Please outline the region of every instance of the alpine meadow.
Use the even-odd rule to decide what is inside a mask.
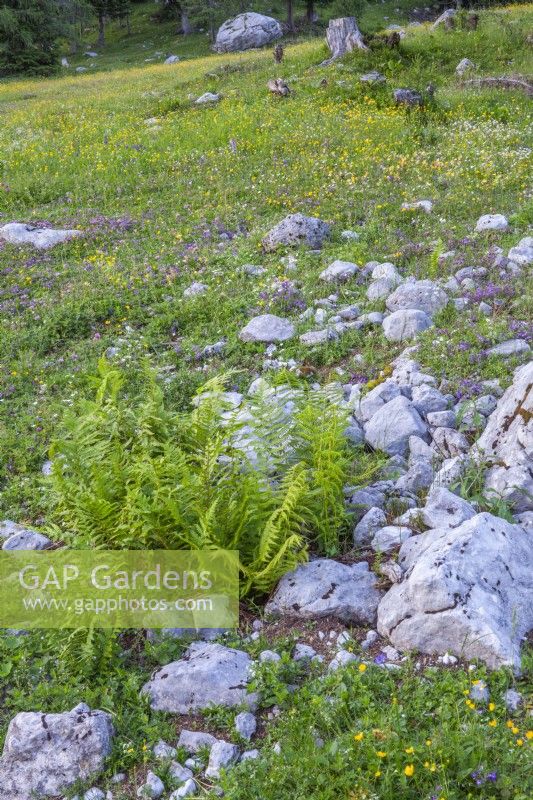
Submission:
[[[531,800],[533,790],[533,5],[480,2],[418,6],[409,0],[0,0],[0,800],[130,800],[226,797],[230,800]],[[154,622],[156,587],[136,572],[143,591],[107,592],[89,628],[77,625],[57,583],[47,592],[23,592],[8,569],[30,554],[47,571],[82,549],[101,560],[112,550],[144,555],[222,559],[207,601],[196,583],[188,588],[172,629]],[[210,605],[239,611],[235,628],[197,622]],[[31,625],[31,610],[66,609],[61,627]],[[140,614],[136,629],[119,628],[112,615],[124,602]],[[72,571],[64,573],[73,601],[83,602]],[[235,597],[229,597],[230,568],[225,553],[235,554]],[[6,614],[20,594],[22,612],[12,619]]]

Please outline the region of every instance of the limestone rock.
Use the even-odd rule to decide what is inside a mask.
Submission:
[[[400,549],[399,564],[407,571],[402,582],[392,587],[381,602],[378,611],[378,631],[401,649],[411,649],[430,654],[452,653],[466,659],[482,659],[491,669],[510,664],[519,669],[520,659],[520,639],[533,627],[533,591],[530,577],[533,569],[533,551],[525,530],[487,512],[469,519],[453,530],[437,529],[409,539]]]
[[[399,286],[388,298],[386,302],[387,308],[392,312],[408,309],[416,309],[424,312],[430,317],[447,305],[448,298],[445,292],[434,282],[430,280],[421,280],[417,281],[408,281]]]
[[[13,222],[0,227],[0,238],[11,244],[18,245],[25,245],[29,244],[38,249],[45,250],[79,237],[83,236],[83,232],[79,230],[44,228],[40,228],[28,224]]]
[[[515,371],[512,383],[499,401],[474,449],[474,453],[495,462],[486,475],[485,485],[488,493],[496,493],[510,503],[515,512],[533,511],[533,360]]]
[[[252,318],[240,332],[239,337],[243,342],[264,342],[268,343],[285,341],[291,338],[295,335],[295,329],[293,324],[288,320],[272,314],[265,314]]]
[[[433,529],[444,529],[457,527],[467,520],[475,516],[475,510],[469,503],[443,487],[439,487],[434,489],[428,496],[425,507],[420,510],[420,517],[424,524]]]
[[[508,256],[509,260],[519,265],[525,266],[533,264],[533,236],[523,237],[517,245],[509,250]]]
[[[476,224],[475,232],[481,232],[489,230],[503,231],[508,230],[509,224],[505,216],[501,214],[488,214],[480,217]]]
[[[186,714],[215,705],[219,705],[231,707],[246,704],[250,706],[254,704],[255,697],[247,692],[247,686],[250,678],[251,660],[245,652],[225,647],[217,643],[205,642],[194,642],[187,650],[182,658],[163,667],[156,672],[142,690],[150,699],[151,707],[155,710],[167,711],[173,713]]]
[[[365,426],[365,439],[374,449],[382,450],[392,455],[404,455],[407,451],[410,437],[415,436],[425,439],[427,432],[427,427],[417,411],[409,400],[402,395],[386,403],[376,412]]]
[[[46,714],[34,712],[18,713],[10,723],[5,740],[3,754],[0,760],[0,783],[2,800],[29,800],[33,797],[58,797],[78,780],[85,781],[103,771],[105,760],[109,755],[114,732],[110,715],[102,711],[90,711],[87,706],[78,706],[70,712],[58,714]]]
[[[280,23],[274,18],[253,12],[246,12],[226,21],[219,29],[216,38],[214,49],[219,53],[242,51],[265,46],[282,37],[283,33]]]
[[[275,226],[269,232],[262,240],[263,249],[267,252],[271,252],[281,245],[286,246],[297,246],[305,243],[310,249],[320,249],[324,241],[330,235],[330,226],[322,220],[312,217],[307,217],[300,213],[296,213],[288,216]]]
[[[383,320],[383,331],[386,339],[390,341],[399,342],[414,338],[417,334],[431,327],[433,323],[430,317],[423,311],[415,309],[402,309],[391,314]]]
[[[323,280],[329,282],[343,282],[354,276],[359,271],[359,267],[353,263],[340,260],[336,260],[320,273],[320,278]]]
[[[317,559],[299,567],[282,578],[265,608],[265,613],[278,617],[283,615],[296,616],[301,619],[315,619],[332,616],[348,623],[371,624],[375,619],[376,610],[381,594],[376,587],[377,583],[375,575],[369,571],[366,562],[347,565],[328,559]]]

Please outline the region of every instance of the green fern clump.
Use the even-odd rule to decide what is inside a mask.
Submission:
[[[295,413],[288,417],[264,397],[255,398],[250,419],[230,414],[222,379],[214,379],[203,387],[190,413],[174,413],[166,408],[163,393],[152,371],[146,369],[139,399],[128,398],[122,374],[103,360],[100,365],[94,400],[86,400],[65,418],[62,431],[50,450],[53,463],[51,479],[52,526],[57,536],[75,548],[140,549],[224,549],[239,550],[243,593],[266,594],[282,575],[306,559],[309,542],[323,552],[335,552],[346,520],[342,491],[348,464],[344,437],[345,415],[333,400],[322,393],[301,394]],[[242,446],[249,437],[253,444],[254,460],[250,461],[250,449]]]

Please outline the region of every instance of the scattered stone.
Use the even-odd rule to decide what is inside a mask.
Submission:
[[[234,722],[237,733],[243,738],[249,741],[255,733],[257,728],[257,721],[255,716],[250,712],[240,712],[235,718]]]
[[[440,286],[431,280],[420,280],[418,281],[408,281],[399,286],[388,298],[386,302],[387,308],[392,312],[408,309],[414,309],[425,312],[428,316],[432,316],[446,306],[448,299],[446,294]]]
[[[437,389],[432,386],[428,386],[426,383],[421,386],[415,386],[412,391],[413,404],[420,415],[425,416],[433,411],[445,411],[453,398],[451,397],[447,398]]]
[[[438,411],[431,411],[426,414],[426,419],[431,426],[435,428],[456,428],[456,413],[452,410],[440,410]]]
[[[381,508],[375,507],[371,507],[358,523],[354,529],[353,536],[354,545],[363,547],[369,545],[377,531],[385,526],[387,519],[385,514]]]
[[[169,775],[174,781],[184,783],[188,780],[193,777],[193,773],[191,769],[187,767],[182,766],[179,762],[172,761],[169,768]]]
[[[455,20],[456,10],[454,9],[447,9],[441,14],[433,24],[431,29],[436,29],[441,26],[443,26],[447,29],[453,28]]]
[[[360,81],[364,83],[373,84],[381,84],[386,82],[386,77],[378,71],[372,71],[367,73],[360,75]]]
[[[480,217],[476,224],[475,232],[481,232],[489,230],[504,231],[508,229],[509,225],[508,221],[504,215],[500,214],[488,214]]]
[[[356,241],[360,238],[359,234],[355,231],[350,230],[346,230],[341,232],[341,238],[350,241]]]
[[[178,800],[185,797],[194,796],[197,792],[198,788],[197,785],[193,779],[188,779],[181,787],[176,790],[170,795],[169,800]]]
[[[531,349],[528,343],[522,339],[512,339],[514,340],[509,340],[493,347],[487,350],[487,356],[496,356],[509,357],[515,355],[522,355],[520,354],[530,353]]]
[[[467,452],[471,448],[468,440],[464,434],[452,428],[440,427],[434,430],[432,434],[434,443],[441,455],[447,458],[451,458]]]
[[[178,63],[180,60],[179,56],[175,55],[171,55],[165,59],[164,64],[168,65]]]
[[[153,747],[153,753],[155,758],[163,760],[173,758],[176,756],[176,749],[168,744],[162,740],[158,740],[160,741]]]
[[[313,647],[309,645],[302,643],[297,643],[295,646],[294,651],[292,656],[294,661],[299,661],[303,662],[310,661],[315,658],[317,654]]]
[[[417,436],[424,438],[427,433],[427,428],[419,414],[410,401],[405,396],[398,396],[380,408],[365,425],[365,439],[374,449],[382,450],[392,455],[404,455],[407,450],[410,436]]]
[[[155,800],[163,795],[165,787],[162,781],[155,773],[148,771],[145,782],[142,786],[140,786],[137,792],[137,796],[140,798],[152,798]]]
[[[444,487],[433,489],[428,496],[425,507],[420,510],[420,516],[423,523],[432,529],[447,529],[457,527],[466,521],[474,517],[476,513],[473,507],[466,501],[454,494]]]
[[[245,274],[251,277],[259,277],[267,271],[264,267],[257,265],[249,264],[245,264],[247,265],[243,265],[242,270]]]
[[[106,796],[104,792],[100,789],[96,787],[92,787],[92,788],[85,792],[83,796],[83,800],[106,800]]]
[[[79,237],[83,236],[83,232],[79,230],[58,229],[48,228],[41,228],[28,224],[13,222],[0,227],[0,238],[11,244],[18,245],[31,245],[37,249],[45,250]]]
[[[330,663],[328,665],[328,671],[333,672],[348,665],[359,661],[358,656],[346,650],[340,649]]]
[[[209,287],[207,285],[200,282],[193,282],[189,287],[184,290],[183,295],[185,298],[198,296],[202,295],[206,293]]]
[[[489,418],[485,429],[474,448],[474,455],[490,459],[495,463],[488,471],[485,478],[485,486],[489,495],[493,493],[501,497],[510,504],[515,512],[533,511],[533,360],[515,371],[512,383],[498,403],[496,409]]]
[[[199,731],[193,731],[185,729],[181,731],[177,744],[178,748],[183,748],[188,754],[196,754],[205,749],[210,749],[217,740],[214,736],[208,733]]]
[[[194,642],[187,650],[182,658],[163,667],[155,673],[142,690],[150,699],[150,703],[153,710],[167,711],[171,713],[186,714],[215,705],[232,707],[243,704],[250,706],[254,704],[256,697],[246,691],[250,676],[251,660],[247,653],[210,642]]]
[[[221,770],[227,768],[238,760],[240,752],[237,745],[221,740],[217,740],[211,748],[208,766],[205,772],[206,778],[218,780],[221,776]]]
[[[461,658],[483,660],[491,669],[506,665],[520,666],[520,640],[533,625],[533,600],[530,576],[533,568],[533,553],[525,530],[487,512],[469,519],[453,530],[436,529],[409,539],[401,548],[399,562],[406,572],[402,582],[392,587],[381,602],[378,611],[378,631],[391,639],[394,646],[430,654],[451,653]]]
[[[371,629],[367,633],[364,640],[361,644],[361,649],[366,650],[373,646],[377,641],[379,637],[377,632]]]
[[[320,273],[320,279],[329,282],[343,282],[354,276],[359,271],[359,267],[353,263],[340,260],[336,260],[325,269],[325,270]]]
[[[218,31],[214,47],[215,51],[219,53],[242,51],[263,47],[282,37],[283,33],[280,23],[274,18],[253,12],[246,12],[224,22]]]
[[[384,277],[372,282],[367,289],[367,298],[372,302],[388,297],[401,280],[394,280],[388,277]]]
[[[402,203],[402,210],[406,211],[421,210],[428,214],[432,212],[433,206],[433,202],[429,200],[422,200],[409,203]]]
[[[509,260],[519,265],[526,266],[533,264],[533,238],[531,235],[520,240],[519,244],[509,250],[508,256]]]
[[[297,246],[305,243],[310,249],[320,249],[324,241],[330,235],[330,226],[318,218],[307,217],[300,213],[296,213],[288,216],[270,230],[262,241],[263,249],[267,252],[271,252],[281,245],[286,246]]]
[[[391,262],[385,262],[376,265],[372,270],[372,279],[376,281],[383,279],[388,279],[398,286],[403,280],[396,267]]]
[[[24,550],[44,550],[51,546],[52,541],[42,534],[32,530],[23,528],[23,526],[16,526],[19,530],[7,538],[2,545],[2,549],[7,551]]]
[[[405,309],[394,312],[383,320],[383,329],[385,337],[390,341],[400,342],[414,338],[419,333],[431,327],[433,323],[430,317],[424,311],[413,309]]]
[[[259,661],[262,663],[273,662],[277,662],[281,660],[281,656],[277,653],[271,650],[263,650],[259,655]]]
[[[444,655],[439,658],[439,661],[445,666],[451,666],[455,665],[458,661],[457,657],[453,656],[447,652]]]
[[[61,66],[64,68],[69,68],[70,65],[68,60],[66,57],[62,57],[61,60]]]
[[[404,491],[416,494],[422,490],[428,489],[432,482],[434,477],[434,469],[431,461],[424,459],[415,459],[407,472],[396,481],[396,488],[401,491]]]
[[[402,88],[398,88],[393,91],[394,99],[397,105],[405,105],[409,107],[420,106],[424,105],[422,95],[418,92],[410,89]]]
[[[370,571],[366,562],[347,565],[328,559],[317,559],[301,566],[283,577],[265,608],[266,613],[276,617],[285,615],[296,616],[301,619],[316,619],[326,617],[335,617],[347,623],[372,624],[381,595],[377,587],[376,576]]]
[[[329,328],[316,331],[310,331],[301,335],[298,341],[307,346],[317,346],[337,339],[338,335],[335,330]]]
[[[476,69],[475,65],[472,61],[467,58],[463,58],[456,67],[455,71],[458,76],[462,77],[465,73]]]
[[[401,392],[399,386],[391,380],[386,380],[377,386],[369,392],[360,400],[359,405],[355,407],[354,413],[359,422],[368,422],[375,413],[387,403],[393,399],[400,396]]]
[[[241,755],[241,762],[244,762],[250,760],[255,760],[259,758],[260,754],[259,750],[255,749],[250,750],[246,751]]]
[[[106,758],[110,755],[114,732],[110,715],[102,711],[89,711],[87,706],[78,706],[70,712],[58,714],[45,714],[38,712],[25,712],[17,714],[10,722],[6,736],[0,764],[0,785],[2,792],[2,800],[27,800],[34,796],[59,796],[78,781],[86,781],[103,771]]]
[[[206,92],[195,100],[195,105],[217,104],[222,98],[221,94],[216,93]]]
[[[387,553],[393,550],[404,542],[408,538],[412,535],[412,531],[406,527],[390,525],[382,528],[376,533],[371,543],[372,549],[376,552]]]
[[[293,324],[288,320],[272,314],[264,314],[253,318],[248,323],[240,332],[239,337],[243,342],[280,342],[285,341],[291,338],[295,335],[295,329]]]

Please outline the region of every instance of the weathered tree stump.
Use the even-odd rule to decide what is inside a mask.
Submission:
[[[326,41],[331,52],[332,56],[327,63],[339,58],[355,49],[368,50],[357,24],[355,17],[345,17],[331,20],[330,19],[326,34]]]

